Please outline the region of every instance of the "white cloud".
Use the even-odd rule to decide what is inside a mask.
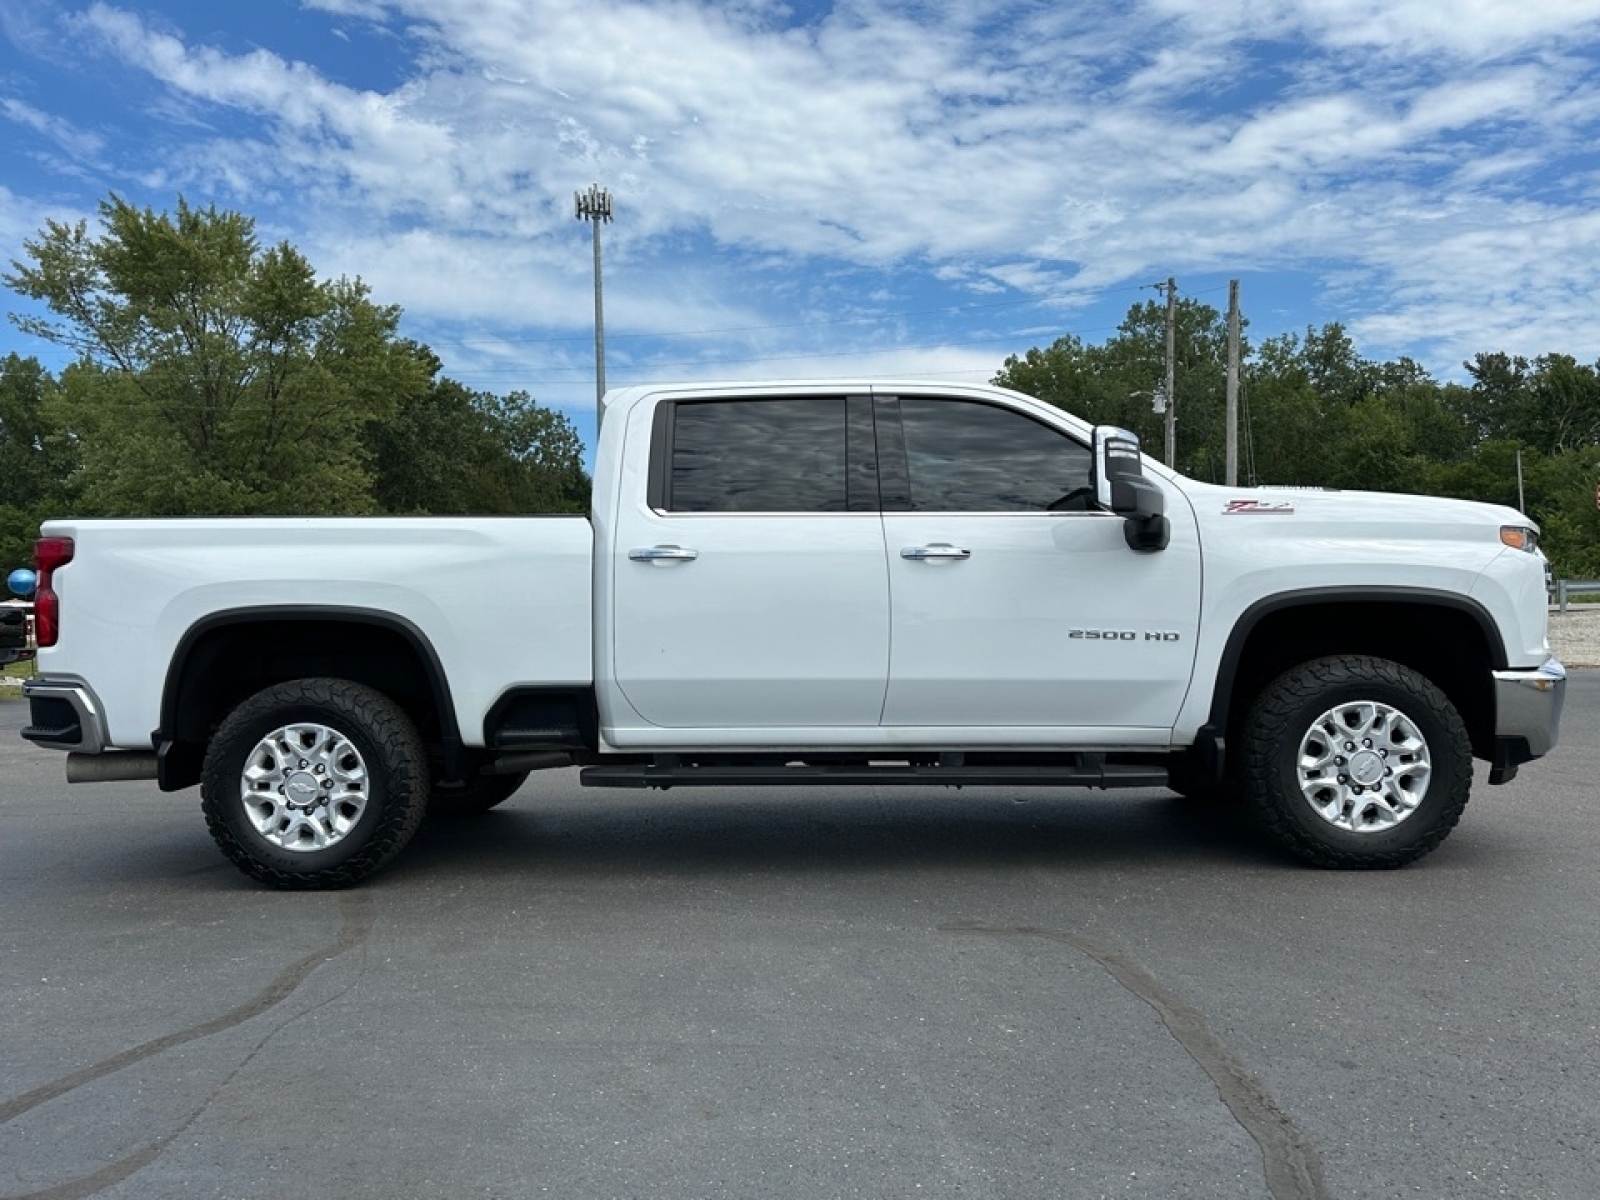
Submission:
[[[0,185],[0,245],[7,247],[19,247],[23,240],[32,236],[42,223],[41,214],[35,205],[17,196],[6,187]]]
[[[343,16],[373,21],[381,21],[385,15],[385,5],[378,0],[303,0],[302,7],[319,10],[338,16]]]
[[[105,140],[100,135],[79,129],[64,119],[51,115],[11,97],[0,98],[0,115],[39,134],[55,144],[70,156],[77,159],[93,159],[104,150]]]
[[[1565,289],[1595,290],[1592,200],[1565,166],[1600,134],[1600,94],[1587,80],[1600,27],[1600,0],[1151,0],[1129,6],[983,2],[931,5],[845,0],[800,22],[778,3],[509,0],[306,0],[353,38],[370,22],[413,55],[404,82],[385,91],[353,86],[284,45],[231,54],[104,2],[82,11],[73,26],[117,61],[157,84],[191,127],[167,120],[160,159],[121,167],[150,186],[228,197],[304,248],[324,270],[361,274],[420,321],[580,334],[590,321],[587,243],[570,210],[572,190],[600,181],[617,195],[617,222],[606,230],[609,308],[621,328],[651,333],[780,324],[872,305],[854,289],[903,271],[989,295],[996,286],[1077,306],[1076,290],[1125,286],[1176,272],[1313,270],[1378,352],[1424,344],[1451,358],[1460,344],[1548,334],[1600,350],[1600,333],[1581,325]],[[471,351],[505,368],[509,358],[576,372],[584,345],[507,342]],[[58,145],[115,154],[48,110],[10,99],[2,111]],[[771,332],[740,351],[816,353],[815,332]],[[1523,316],[1504,315],[1487,297],[1500,295]]]
[[[1423,57],[1440,52],[1475,60],[1501,58],[1555,38],[1583,31],[1591,36],[1600,21],[1600,0],[1216,0],[1148,0],[1153,11],[1181,20],[1201,36],[1230,40],[1303,38],[1330,47],[1396,57]]]
[[[1401,228],[1364,230],[1362,235],[1381,243],[1384,260],[1391,274],[1391,303],[1350,323],[1355,333],[1383,344],[1417,344],[1432,347],[1436,357],[1459,361],[1482,349],[1498,348],[1533,354],[1559,349],[1590,359],[1598,357],[1591,298],[1600,284],[1600,212],[1560,213],[1533,204],[1514,204],[1510,214],[1470,203],[1432,227],[1421,221]]]

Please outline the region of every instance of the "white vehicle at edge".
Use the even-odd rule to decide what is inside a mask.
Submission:
[[[590,787],[858,783],[1151,786],[1243,792],[1284,847],[1319,866],[1398,866],[1433,849],[1462,815],[1476,755],[1499,784],[1556,743],[1566,675],[1546,644],[1544,573],[1534,525],[1510,508],[1413,496],[1218,487],[1189,480],[1139,455],[1134,438],[1000,388],[914,383],[788,382],[632,388],[607,395],[590,517],[48,521],[39,545],[39,678],[29,683],[30,741],[68,751],[69,780],[157,779],[164,790],[200,784],[208,826],[224,852],[253,877],[280,887],[348,886],[393,858],[426,812],[468,814],[499,804],[531,770],[577,764]]]

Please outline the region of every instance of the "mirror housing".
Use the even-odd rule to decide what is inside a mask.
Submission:
[[[1095,427],[1093,437],[1093,480],[1096,502],[1102,509],[1125,517],[1125,537],[1131,549],[1144,553],[1163,550],[1170,540],[1170,525],[1164,514],[1164,494],[1158,486],[1144,477],[1138,439],[1133,433],[1115,426],[1103,425]]]

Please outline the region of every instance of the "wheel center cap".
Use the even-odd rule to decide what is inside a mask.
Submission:
[[[299,808],[310,808],[320,801],[321,789],[315,777],[308,773],[301,772],[293,775],[286,781],[284,794],[289,803]]]
[[[1380,755],[1371,750],[1361,750],[1350,759],[1349,774],[1354,781],[1364,786],[1371,786],[1383,778],[1385,770],[1384,761]]]

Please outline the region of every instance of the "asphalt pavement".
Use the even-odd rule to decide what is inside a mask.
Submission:
[[[870,789],[640,793],[580,791],[570,771],[537,776],[507,805],[473,822],[428,825],[397,863],[367,886],[347,893],[283,894],[260,890],[223,861],[206,836],[195,791],[164,796],[148,784],[64,785],[61,757],[20,743],[21,702],[0,700],[0,1197],[24,1197],[1064,1197],[1592,1199],[1600,1173],[1599,848],[1592,782],[1600,775],[1600,671],[1574,671],[1561,747],[1501,789],[1479,783],[1462,824],[1437,853],[1401,872],[1328,873],[1286,863],[1235,809],[1198,806],[1157,791]]]

